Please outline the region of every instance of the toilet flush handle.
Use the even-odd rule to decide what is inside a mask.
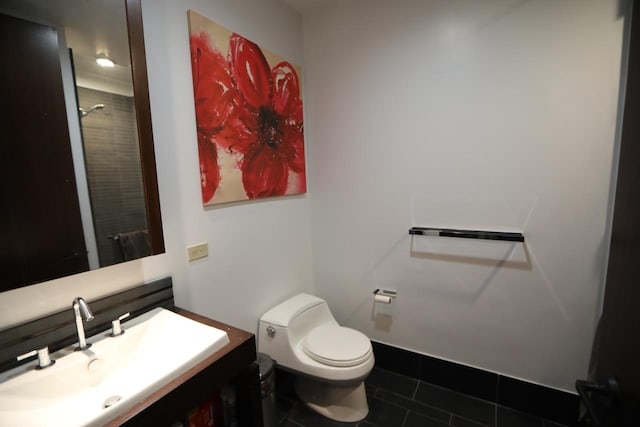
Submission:
[[[267,330],[267,335],[272,338],[273,337],[274,337],[276,333],[276,329],[272,326],[271,325],[267,327],[266,332]]]

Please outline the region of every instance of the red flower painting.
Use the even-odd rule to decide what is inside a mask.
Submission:
[[[302,104],[299,78],[295,67],[287,61],[277,60],[271,67],[266,57],[274,58],[273,54],[265,55],[258,45],[237,34],[228,32],[221,27],[190,11],[192,72],[198,139],[203,204],[225,203],[231,201],[304,193],[306,186]],[[215,46],[223,46],[228,50],[226,56]],[[198,27],[207,24],[202,32],[193,22],[201,22]],[[226,158],[219,165],[220,156]]]

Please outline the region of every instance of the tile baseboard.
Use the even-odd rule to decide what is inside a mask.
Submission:
[[[579,399],[577,395],[499,374],[417,353],[378,342],[372,341],[377,367],[462,393],[568,426],[577,424],[579,409]]]

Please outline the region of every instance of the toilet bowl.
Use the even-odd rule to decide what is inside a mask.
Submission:
[[[353,422],[364,419],[368,413],[364,381],[374,366],[374,357],[370,340],[363,334],[353,329],[342,327],[337,323],[324,300],[308,294],[299,294],[283,302],[265,313],[260,319],[258,335],[258,351],[269,355],[282,367],[296,374],[295,390],[301,400],[312,409],[327,417],[338,421]]]

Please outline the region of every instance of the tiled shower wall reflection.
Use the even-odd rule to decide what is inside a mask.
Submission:
[[[81,119],[84,151],[100,266],[106,266],[123,261],[123,256],[117,242],[111,237],[119,233],[147,228],[143,186],[141,172],[133,98],[85,88],[77,87],[79,106],[85,110],[97,104],[105,104],[104,109],[94,111]]]

